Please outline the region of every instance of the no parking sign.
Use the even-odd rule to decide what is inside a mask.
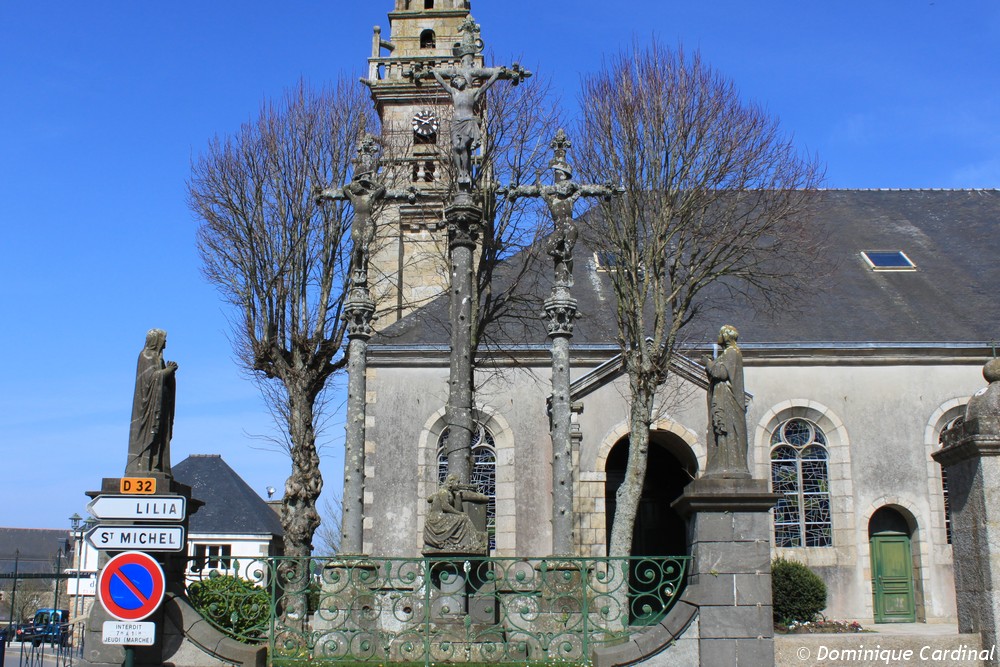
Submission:
[[[165,591],[165,577],[161,567],[157,561],[147,554],[140,552],[127,552],[118,555],[111,559],[100,573],[97,585],[98,597],[102,605],[111,616],[122,621],[139,621],[148,617],[159,607],[163,600]]]

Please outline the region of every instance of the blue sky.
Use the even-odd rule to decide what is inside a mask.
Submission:
[[[180,363],[173,461],[192,453],[220,453],[256,490],[283,485],[290,463],[249,436],[267,433],[272,425],[254,387],[239,374],[227,339],[226,307],[201,276],[194,241],[197,222],[187,208],[184,191],[191,161],[215,134],[229,134],[254,115],[262,99],[277,96],[301,77],[319,85],[343,72],[361,73],[370,50],[372,25],[385,25],[392,0],[199,1],[146,2],[103,0],[0,3],[0,241],[3,259],[0,402],[0,526],[59,528],[87,503],[83,494],[124,469],[135,362],[148,327],[169,331],[167,357]],[[551,76],[571,110],[581,75],[599,69],[602,59],[632,42],[653,38],[701,50],[704,59],[735,80],[744,96],[764,104],[803,147],[827,164],[827,188],[1000,188],[1000,4],[993,0],[844,0],[840,2],[631,0],[617,3],[594,0],[473,0],[473,11],[489,47]],[[323,435],[326,488],[340,487],[342,427],[334,418]]]

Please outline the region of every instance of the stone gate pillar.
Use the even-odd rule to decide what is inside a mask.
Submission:
[[[986,364],[983,373],[989,385],[981,390],[969,401],[964,418],[959,420],[943,434],[944,447],[931,456],[947,471],[949,500],[952,518],[952,533],[955,586],[960,633],[980,633],[983,647],[995,646],[1000,638],[1000,551],[996,546],[1000,541],[1000,359],[994,358]]]

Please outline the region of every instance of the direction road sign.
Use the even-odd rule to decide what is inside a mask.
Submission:
[[[185,517],[186,505],[186,499],[181,496],[156,496],[102,495],[92,500],[87,506],[88,512],[98,519],[124,519],[177,522],[183,521]]]
[[[109,561],[99,575],[97,589],[99,599],[102,605],[111,616],[122,621],[140,621],[151,615],[163,601],[165,589],[165,579],[163,571],[159,564],[149,555],[141,552],[127,552],[116,556]]]
[[[96,549],[106,551],[121,551],[133,549],[140,549],[144,551],[180,551],[184,549],[184,528],[179,526],[111,525],[98,525],[85,534],[85,539]]]

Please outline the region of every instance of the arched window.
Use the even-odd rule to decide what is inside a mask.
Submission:
[[[780,423],[773,432],[771,438],[771,470],[772,492],[783,495],[774,509],[775,543],[776,547],[832,547],[832,535],[827,438],[821,429],[813,422],[800,418],[793,418]]]
[[[431,49],[436,48],[436,36],[433,30],[428,29],[421,32],[420,37],[420,49]]]
[[[472,460],[471,482],[478,491],[489,498],[487,505],[487,530],[490,550],[496,550],[496,449],[493,435],[481,424],[477,423],[471,437]],[[447,428],[441,434],[438,441],[438,484],[442,483],[446,478],[448,471],[447,449],[446,445],[449,432]]]

